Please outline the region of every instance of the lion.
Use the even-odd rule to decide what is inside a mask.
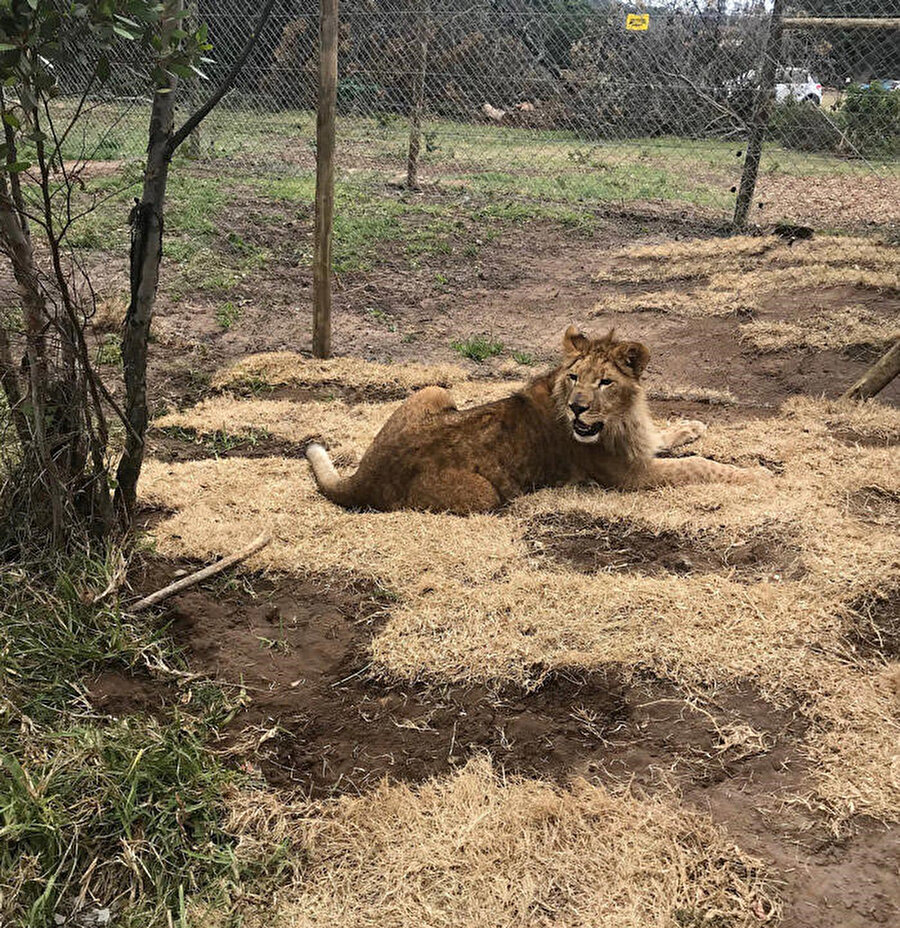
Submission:
[[[594,483],[606,488],[633,489],[693,483],[749,481],[770,473],[763,468],[743,468],[698,457],[661,458],[656,455],[694,441],[706,431],[706,424],[691,419],[660,431],[652,422],[640,378],[650,358],[649,350],[638,342],[617,340],[614,331],[593,340],[571,325],[564,334],[562,363],[510,397],[468,409],[457,409],[448,390],[433,385],[417,392],[392,414],[365,453],[355,473],[341,478],[322,445],[311,444],[306,451],[318,488],[329,499],[347,508],[387,511],[410,509],[467,514],[495,510],[518,496],[537,489],[575,483]]]

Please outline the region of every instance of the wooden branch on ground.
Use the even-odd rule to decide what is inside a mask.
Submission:
[[[129,612],[138,612],[150,607],[231,567],[242,562],[269,544],[271,540],[271,536],[263,534],[257,537],[252,543],[242,550],[175,582],[140,600],[129,608]]]
[[[900,338],[872,367],[870,367],[864,374],[850,389],[843,394],[842,398],[849,399],[863,400],[874,396],[900,374]]]

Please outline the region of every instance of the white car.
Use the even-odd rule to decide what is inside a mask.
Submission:
[[[776,70],[775,99],[777,104],[783,104],[787,102],[809,102],[820,106],[822,101],[822,86],[806,69],[781,67]],[[755,89],[758,85],[757,73],[751,69],[726,85],[729,94],[739,90]]]

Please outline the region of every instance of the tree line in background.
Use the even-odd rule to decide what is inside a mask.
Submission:
[[[623,27],[630,5],[579,0],[507,0],[470,3],[465,0],[405,0],[374,3],[363,0],[341,2],[338,111],[368,115],[407,112],[421,73],[423,109],[432,116],[461,120],[480,118],[483,102],[506,114],[507,124],[574,129],[586,137],[677,135],[695,137],[734,135],[744,130],[753,95],[734,93],[731,85],[759,65],[768,19],[762,4],[680,2],[648,6],[650,29],[631,33]],[[836,87],[900,73],[900,47],[894,30],[829,30],[788,34],[782,48],[783,64],[808,68],[820,83]],[[260,48],[255,83],[248,72],[244,89],[272,107],[307,108],[314,106],[317,68],[317,5],[304,1],[293,5],[267,37],[271,47]],[[880,0],[822,3],[788,6],[785,15],[888,15],[890,5]],[[213,30],[226,31],[228,4],[214,3],[209,10]],[[421,64],[423,39],[428,50]]]
[[[765,4],[752,0],[739,4],[701,0],[672,0],[643,7],[651,19],[647,32],[625,31],[625,17],[634,7],[609,0],[342,0],[340,5],[338,113],[407,117],[413,100],[420,99],[422,115],[465,121],[484,119],[483,103],[504,114],[506,125],[572,129],[587,138],[677,135],[687,137],[733,137],[745,130],[754,94],[735,92],[733,84],[758,66],[768,25]],[[271,109],[315,109],[317,89],[318,3],[313,0],[282,0],[235,84],[234,105]],[[833,87],[900,75],[900,46],[894,29],[830,29],[785,33],[781,63],[808,69],[820,83]],[[217,50],[206,70],[213,82],[226,72],[242,42],[246,22],[256,14],[254,0],[192,0],[194,15],[207,24]],[[890,0],[809,0],[785,6],[785,16],[888,16],[894,13]],[[107,90],[122,97],[144,93],[146,70],[134,61],[141,48],[131,45],[120,49],[121,66]],[[807,117],[813,128],[829,119]],[[827,133],[812,134],[827,142]]]

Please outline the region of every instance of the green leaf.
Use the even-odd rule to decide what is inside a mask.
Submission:
[[[16,50],[18,46],[4,42],[0,42],[0,52],[7,51]]]
[[[31,167],[31,162],[19,160],[6,166],[6,170],[10,173],[19,173],[26,170]]]
[[[108,57],[106,55],[102,55],[98,60],[96,67],[96,74],[98,79],[101,83],[106,82],[109,78],[111,73],[111,69]]]
[[[11,127],[17,129],[21,127],[21,120],[13,113],[9,111],[3,112],[3,121]]]

